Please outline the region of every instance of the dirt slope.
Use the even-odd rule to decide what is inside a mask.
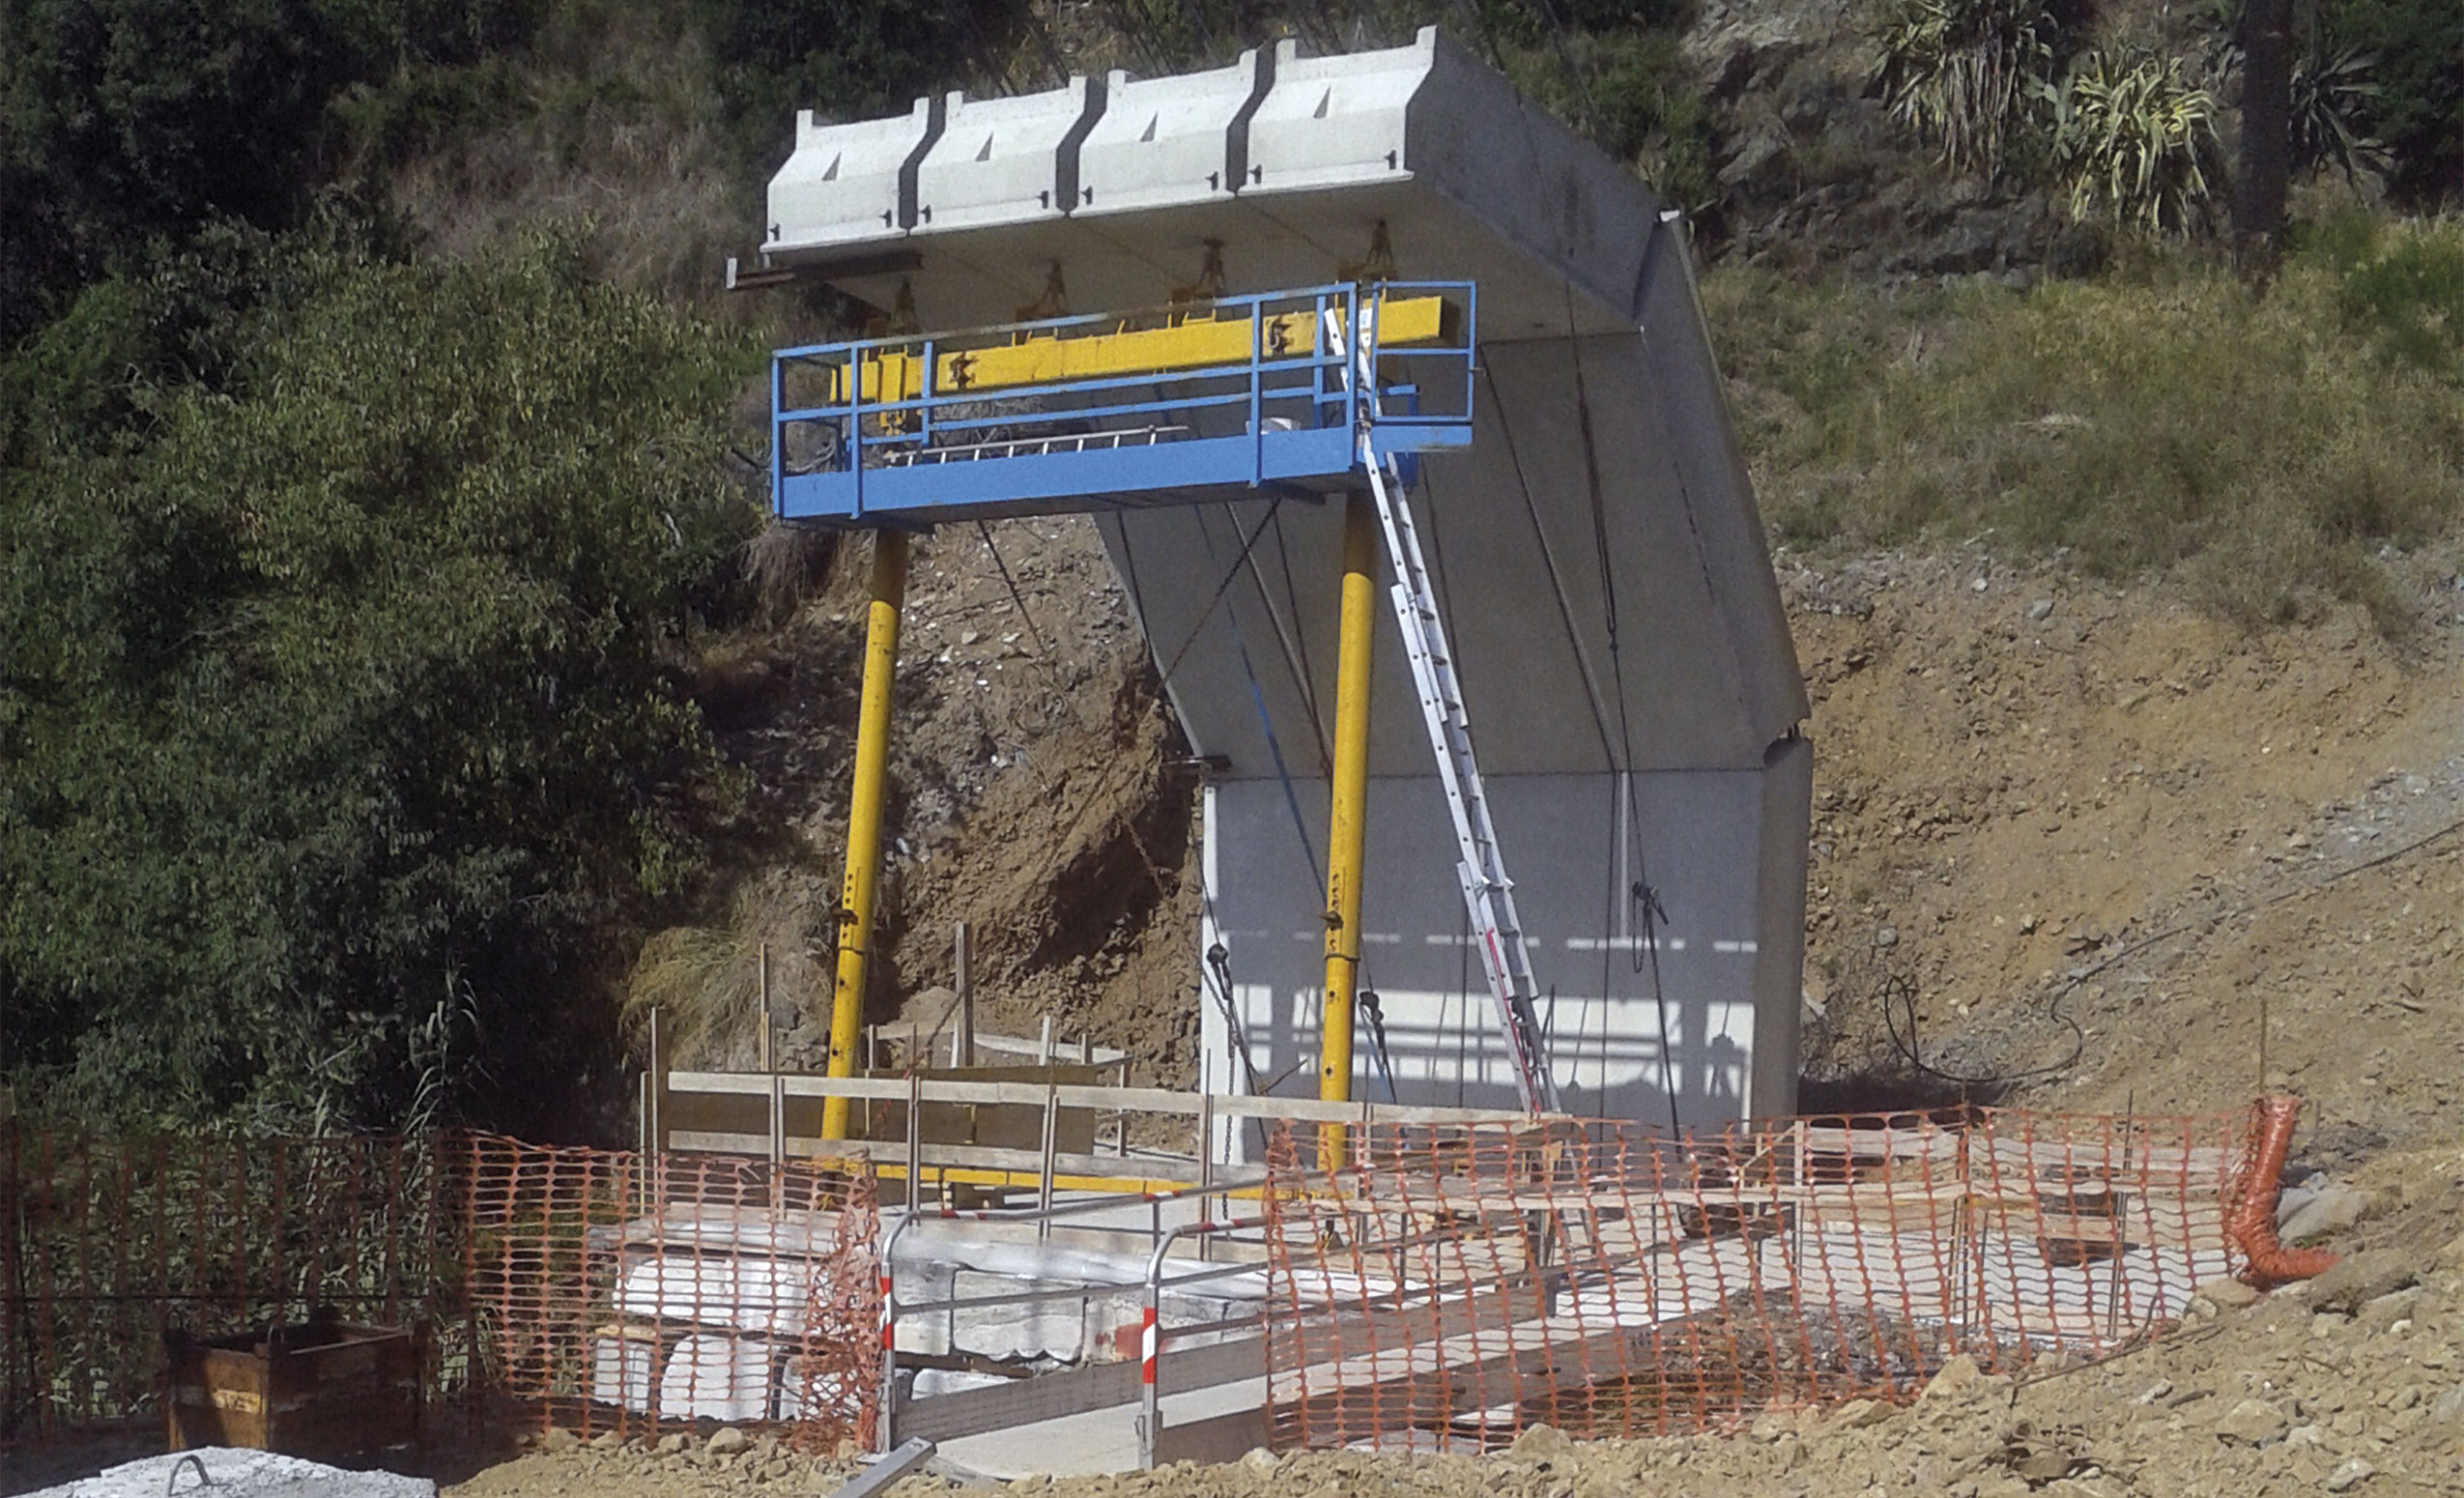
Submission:
[[[2312,1098],[2315,1122],[2380,1143],[2444,1137],[2434,1100],[2464,1033],[2464,999],[2448,968],[2464,884],[2456,840],[2440,835],[2464,818],[2464,678],[2453,616],[2429,616],[2454,575],[2434,558],[2398,563],[2424,608],[2424,628],[2399,648],[2350,613],[2251,634],[2213,620],[2158,587],[2115,590],[2045,569],[2010,570],[1974,549],[1942,558],[1868,558],[1819,567],[1783,556],[1780,566],[1814,699],[1818,786],[1809,940],[1809,1039],[1817,1075],[1906,1072],[1906,1015],[1885,1025],[1885,994],[1912,988],[1922,1054],[1941,1071],[1986,1080],[2020,1074],[2007,1097],[2067,1108],[2178,1111],[2233,1105],[2259,1087],[2259,1013],[2268,1014],[2268,1080]]]
[[[892,799],[868,1019],[916,1018],[929,1026],[945,1017],[956,923],[971,926],[980,1030],[1033,1036],[1046,1015],[1069,1041],[1086,1033],[1136,1055],[1135,1080],[1186,1081],[1197,1024],[1192,766],[1158,693],[1148,655],[1089,521],[1077,517],[945,528],[914,542],[903,624],[892,758]],[[653,939],[634,985],[635,1001],[684,1011],[682,1063],[750,1064],[759,945],[770,946],[775,1005],[790,1020],[789,1059],[812,1059],[825,1044],[869,578],[869,542],[853,541],[835,559],[825,586],[774,636],[704,667],[705,698],[731,755],[752,772],[775,832],[724,926]]]
[[[2464,818],[2464,665],[2451,558],[2396,559],[2424,624],[2398,646],[2351,610],[2254,633],[2214,619],[2163,584],[2115,588],[2045,565],[2013,568],[1976,545],[1944,555],[1777,560],[1812,699],[1817,785],[1806,1012],[1810,1106],[1875,1106],[1961,1090],[1906,1064],[1910,1050],[1982,1097],[2101,1109],[2185,1110],[2235,1106],[2260,1086],[2259,1009],[2267,1008],[2269,1082],[2306,1093],[2339,1149],[2425,1140],[2442,1126],[2432,1103],[2464,1035],[2464,997],[2449,970],[2464,891],[2463,838],[2401,850]],[[1125,602],[1084,520],[995,526],[999,561],[971,528],[950,528],[919,544],[906,619],[884,954],[872,1012],[939,1019],[954,921],[974,927],[984,1026],[1033,1034],[1041,1016],[1143,1057],[1145,1076],[1185,1078],[1196,1030],[1193,789]],[[780,989],[807,1017],[807,1041],[824,1015],[863,605],[861,545],[781,644],[766,705],[734,740],[771,786],[802,850],[792,890],[771,892]],[[748,1044],[723,1027],[714,1048]]]

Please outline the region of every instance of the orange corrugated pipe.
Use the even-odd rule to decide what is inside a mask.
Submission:
[[[2248,1256],[2248,1266],[2240,1278],[2255,1288],[2266,1289],[2316,1276],[2336,1262],[2339,1255],[2323,1251],[2286,1249],[2278,1240],[2276,1218],[2281,1176],[2301,1102],[2287,1095],[2259,1098],[2252,1108],[2252,1160],[2235,1200],[2227,1210],[2226,1228],[2229,1239]]]

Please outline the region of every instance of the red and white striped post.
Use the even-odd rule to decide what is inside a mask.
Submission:
[[[879,1304],[880,1375],[876,1450],[886,1455],[896,1447],[896,1439],[893,1430],[897,1403],[894,1282],[889,1253],[885,1251],[876,1272]]]
[[[1141,1344],[1141,1417],[1139,1423],[1140,1466],[1143,1471],[1156,1467],[1160,1430],[1159,1344],[1159,1287],[1151,1275],[1147,1288],[1147,1299],[1142,1311]]]

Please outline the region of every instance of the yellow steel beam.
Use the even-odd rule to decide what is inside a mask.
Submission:
[[[1186,1179],[1162,1177],[1080,1175],[1062,1172],[1051,1177],[1055,1191],[1083,1191],[1108,1194],[1194,1193],[1197,1187]],[[1040,1190],[1044,1179],[1038,1171],[1001,1168],[924,1166],[919,1172],[925,1183]],[[904,1164],[875,1163],[869,1167],[877,1179],[904,1181],[907,1171]],[[1262,1197],[1261,1187],[1252,1185],[1207,1192],[1209,1196],[1252,1199]],[[848,1169],[861,1170],[868,1167],[861,1161],[843,1162]]]
[[[839,921],[835,990],[826,1072],[835,1079],[852,1076],[859,1040],[880,857],[881,828],[901,612],[907,572],[908,539],[903,532],[881,530],[874,533],[866,653],[861,685],[858,733],[846,848],[845,883]],[[822,1136],[826,1140],[846,1138],[850,1100],[835,1096],[824,1099]]]
[[[1331,795],[1320,1084],[1321,1100],[1349,1102],[1354,1069],[1353,1021],[1360,962],[1371,652],[1373,640],[1377,517],[1368,495],[1355,492],[1348,500],[1345,518]],[[1344,1154],[1342,1126],[1327,1125],[1320,1130],[1321,1169],[1339,1168]]]
[[[1251,322],[1246,317],[1193,318],[1168,327],[1087,333],[1032,335],[1011,344],[936,354],[934,392],[945,394],[1130,375],[1189,370],[1246,362],[1251,358]],[[1459,337],[1459,311],[1440,296],[1386,300],[1378,305],[1376,327],[1381,348],[1447,343]],[[923,357],[916,353],[890,351],[865,358],[862,368],[862,398],[867,404],[920,396]],[[1320,327],[1315,312],[1298,309],[1263,317],[1259,333],[1264,356],[1273,359],[1315,354]],[[845,400],[842,375],[832,372],[830,401]]]

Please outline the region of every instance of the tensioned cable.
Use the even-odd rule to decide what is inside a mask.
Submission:
[[[1566,318],[1566,334],[1576,384],[1578,417],[1611,658],[1613,685],[1619,702],[1619,746],[1617,768],[1630,788],[1634,777],[1630,711],[1623,681],[1615,572],[1611,560],[1596,447],[1569,276],[1561,263],[1559,274]],[[1680,1132],[1664,981],[1659,961],[1657,923],[1664,913],[1649,883],[1640,829],[1639,810],[1629,805],[1629,835],[1638,878],[1626,897],[1634,901],[1643,918],[1643,958],[1635,963],[1635,972],[1648,971],[1659,1034],[1662,1081],[1673,1132]],[[1541,547],[1606,753],[1607,729],[1598,712],[1596,684],[1590,680],[1561,577],[1550,554],[1511,436],[1493,373],[1486,376],[1503,429],[1509,433],[1509,447]],[[1557,33],[1561,54],[1581,95],[1588,101],[1589,92],[1567,50],[1563,25],[1553,4],[1546,5]],[[1527,112],[1516,111],[1528,153],[1536,164],[1538,154]],[[1603,985],[1606,989],[1613,966],[1609,941],[1603,940]]]
[[[1279,507],[1283,498],[1279,493],[1270,501],[1268,512],[1244,541],[1241,551],[1219,581],[1188,636],[1161,668],[1160,674],[1167,682],[1189,649],[1192,648],[1215,610],[1239,575],[1251,551]],[[1210,536],[1209,549],[1212,556],[1213,548]]]
[[[988,524],[980,520],[974,524],[1000,576],[1026,631],[1041,653],[1048,659],[1049,648],[1034,621],[1016,580],[999,551]]]
[[[1623,678],[1617,581],[1608,533],[1606,509],[1579,334],[1575,331],[1570,278],[1561,276],[1568,326],[1568,345],[1575,384],[1578,420],[1603,603],[1603,621],[1608,642],[1613,688],[1617,698],[1622,774],[1631,788],[1634,774],[1630,703]],[[1673,1134],[1681,1132],[1671,1051],[1667,1002],[1660,964],[1657,926],[1664,913],[1649,879],[1639,812],[1629,792],[1625,835],[1629,838],[1636,878],[1627,894],[1641,917],[1642,952],[1634,962],[1635,972],[1648,971],[1660,1037],[1661,1070]]]
[[[1572,607],[1557,558],[1538,512],[1532,486],[1492,367],[1484,361],[1481,368],[1519,490],[1577,668],[1604,758],[1614,759],[1615,750],[1601,704],[1599,690],[1582,648]]]
[[[1258,716],[1269,752],[1311,876],[1312,886],[1323,891],[1325,882],[1297,795],[1297,792],[1237,618],[1237,610],[1226,609],[1225,619],[1232,633],[1237,654]],[[1212,559],[1216,548],[1202,510],[1197,516],[1200,534]],[[1236,576],[1242,562],[1236,559],[1234,569]],[[1263,519],[1257,531],[1263,532],[1266,523]],[[1258,533],[1252,532],[1252,543]]]
[[[1419,484],[1429,499],[1426,531],[1437,579],[1438,598],[1432,601],[1444,617],[1441,621],[1449,641],[1456,638],[1451,620],[1451,589],[1446,565],[1439,517],[1440,506],[1434,492],[1433,469],[1424,463],[1420,470]],[[1510,458],[1548,567],[1563,621],[1571,637],[1572,627],[1571,612],[1557,575],[1544,532],[1540,532],[1537,518],[1501,402],[1497,402],[1493,379],[1490,386],[1493,402],[1499,412],[1500,430],[1505,435]],[[1471,1008],[1468,967],[1470,945],[1468,906],[1457,985],[1465,1005],[1464,1023],[1469,1027]],[[1578,642],[1576,649],[1587,697],[1590,701],[1595,724],[1601,728],[1604,755],[1608,753],[1605,731],[1587,666],[1581,661]],[[1543,1058],[1554,1036],[1554,1023],[1557,1011],[1555,988],[1549,994],[1550,1009],[1540,1041]],[[1605,947],[1602,1004],[1602,1041],[1605,1048],[1607,1036],[1606,1013],[1608,975]],[[1604,920],[1613,922],[1616,893],[1611,889]],[[1605,1117],[1607,1092],[1604,1087],[1597,1092],[1597,1106]]]
[[[1322,763],[1331,781],[1332,763],[1322,712],[1315,691],[1314,679],[1306,648],[1306,630],[1296,624],[1294,632],[1298,653],[1297,674],[1306,711],[1319,743]],[[1297,618],[1299,607],[1298,591],[1293,578],[1284,531],[1278,517],[1275,522],[1275,533],[1285,595]]]
[[[1202,919],[1217,936],[1201,965],[1202,982],[1223,1015],[1227,1028],[1227,1038],[1250,1094],[1258,1095],[1257,1070],[1240,1019],[1229,965],[1229,951],[1224,942],[1222,922],[1203,874],[1198,880]],[[1121,549],[1124,580],[1142,633],[1148,619],[1140,588],[1132,544],[1126,525],[1117,531]]]
[[[1285,669],[1302,702],[1315,740],[1321,771],[1332,779],[1332,761],[1324,726],[1320,718],[1304,659],[1293,638],[1300,626],[1288,629],[1252,553],[1244,562],[1276,640]],[[1278,509],[1270,519],[1280,550],[1283,540]],[[1289,591],[1288,560],[1286,564],[1287,599],[1294,603],[1297,615],[1297,599]]]

